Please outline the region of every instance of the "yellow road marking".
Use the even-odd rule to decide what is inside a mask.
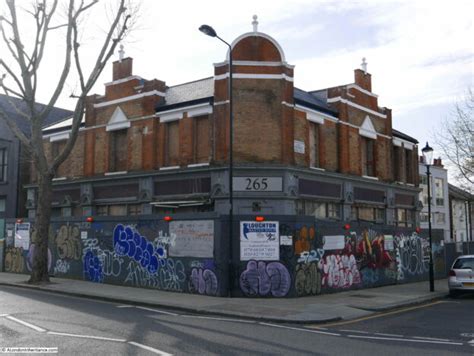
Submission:
[[[357,319],[345,321],[331,323],[327,324],[322,324],[325,326],[323,327],[334,326],[343,325],[355,323],[366,320],[383,317],[386,316],[395,314],[399,314],[405,312],[413,310],[418,309],[429,307],[437,304],[444,303],[444,301],[436,301],[431,303],[418,306],[415,306],[402,309],[389,312],[384,312],[374,315],[363,317]],[[318,326],[312,326],[310,325],[306,327],[317,329],[318,329]]]

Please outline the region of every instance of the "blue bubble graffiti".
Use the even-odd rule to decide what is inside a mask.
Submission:
[[[133,227],[119,224],[114,228],[113,239],[114,250],[118,256],[127,256],[133,259],[152,274],[157,272],[161,263],[161,267],[165,261],[162,259],[166,258],[166,251],[164,247],[160,245],[156,247],[143,236],[138,233]]]

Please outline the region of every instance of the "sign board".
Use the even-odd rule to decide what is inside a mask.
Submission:
[[[81,231],[81,240],[86,240],[88,237],[88,232],[86,231]]]
[[[384,235],[384,249],[387,251],[393,251],[394,249],[394,240],[393,235]]]
[[[30,223],[16,223],[15,226],[15,237],[14,246],[19,248],[20,247],[24,249],[22,250],[29,250],[30,242]]]
[[[294,152],[297,153],[304,154],[305,152],[305,145],[304,141],[294,140]]]
[[[192,257],[213,258],[214,243],[214,220],[183,220],[181,221],[171,221],[169,228],[169,233],[173,238],[174,243],[170,244],[169,249],[169,255],[179,257]]]
[[[257,260],[279,260],[279,247],[280,243],[279,236],[279,222],[272,221],[266,222],[244,221],[240,221],[240,261],[246,261],[254,259]]]
[[[345,239],[344,235],[337,235],[333,236],[324,236],[324,244],[323,249],[326,250],[337,250],[344,249],[345,245]]]
[[[233,177],[233,190],[236,191],[283,191],[283,181],[282,177]]]

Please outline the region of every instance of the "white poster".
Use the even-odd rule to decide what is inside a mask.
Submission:
[[[30,223],[16,223],[15,226],[15,240],[14,245],[19,248],[20,247],[24,249],[22,250],[29,250],[30,242]]]
[[[290,246],[294,243],[293,242],[292,236],[281,235],[280,238],[280,245],[286,245]]]
[[[344,249],[345,245],[345,239],[344,235],[336,235],[332,236],[324,236],[324,244],[323,249],[326,250],[337,250]]]
[[[254,259],[257,260],[279,260],[279,222],[275,222],[271,221],[267,222],[241,221],[240,226],[240,261],[246,261]]]
[[[88,232],[86,231],[81,231],[81,238],[82,240],[86,240],[88,237]]]
[[[384,235],[384,248],[386,251],[390,251],[394,250],[394,242],[393,235]]]
[[[214,220],[184,220],[182,221],[172,221],[169,228],[170,240],[171,242],[169,248],[169,255],[179,257],[192,257],[213,258],[214,243]]]
[[[294,140],[294,152],[297,153],[304,154],[305,152],[305,145],[304,141]]]

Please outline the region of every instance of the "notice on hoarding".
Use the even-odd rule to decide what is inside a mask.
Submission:
[[[169,255],[179,257],[190,257],[213,258],[214,243],[214,220],[183,220],[181,221],[172,221],[169,228],[170,240],[171,242],[169,248]]]
[[[344,249],[345,243],[345,239],[344,235],[336,235],[332,236],[324,236],[324,244],[323,249],[326,250],[337,250]]]
[[[280,245],[286,245],[291,246],[293,244],[293,240],[291,235],[287,236],[288,235],[281,235],[280,238]]]
[[[16,223],[15,226],[15,239],[14,246],[18,248],[23,248],[23,250],[29,250],[30,242],[30,223]]]
[[[393,251],[394,249],[394,242],[393,235],[384,235],[384,249],[387,251]]]
[[[246,261],[254,259],[257,260],[279,260],[279,247],[280,243],[279,234],[279,222],[271,222],[240,221],[240,261]]]

